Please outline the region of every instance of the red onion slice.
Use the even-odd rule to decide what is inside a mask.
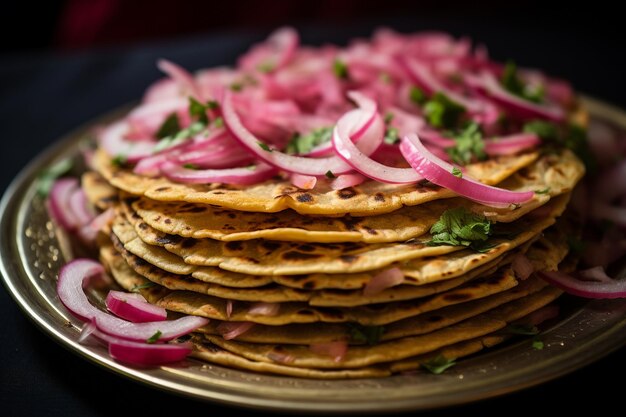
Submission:
[[[112,222],[115,217],[115,210],[111,207],[106,210],[98,215],[90,222],[79,229],[78,232],[79,237],[84,241],[88,243],[94,242],[98,233],[108,224]]]
[[[368,296],[378,294],[384,290],[401,284],[404,280],[404,274],[401,269],[397,267],[394,267],[383,271],[373,276],[363,289],[363,295]]]
[[[91,259],[79,258],[69,262],[60,269],[57,285],[57,293],[61,301],[72,313],[85,320],[96,320],[99,329],[108,334],[130,340],[145,341],[154,336],[158,332],[162,333],[158,340],[165,341],[187,334],[208,323],[208,319],[195,316],[186,316],[179,319],[160,322],[133,323],[113,316],[97,308],[90,303],[83,289],[83,284],[93,276],[104,274],[104,267],[99,263]]]
[[[155,142],[146,140],[140,141],[130,141],[125,138],[129,131],[129,126],[127,122],[123,120],[114,123],[106,128],[101,134],[99,138],[99,145],[105,150],[109,156],[114,157],[120,156],[124,157],[127,162],[132,163],[136,163],[141,159],[152,155],[155,146]]]
[[[336,175],[351,171],[352,167],[337,156],[322,158],[312,158],[288,155],[277,150],[267,150],[269,146],[254,136],[249,130],[245,128],[234,108],[231,92],[226,91],[222,107],[224,122],[231,133],[242,145],[259,158],[268,164],[291,173],[315,176],[323,176],[329,171]],[[356,132],[371,124],[377,115],[376,104],[372,102],[373,107],[365,109],[360,113],[358,128],[353,130]],[[378,142],[376,136],[370,136],[372,140],[360,139],[360,151],[365,154],[372,154],[380,144],[382,136]]]
[[[212,183],[220,183],[238,185],[246,185],[259,183],[271,178],[277,173],[277,170],[271,166],[260,162],[256,165],[247,167],[220,169],[213,169],[195,170],[182,167],[168,161],[162,164],[160,168],[163,174],[168,178],[174,181],[185,183],[203,184]]]
[[[76,220],[78,228],[91,222],[95,218],[96,214],[93,208],[91,207],[89,202],[83,189],[79,187],[72,192],[69,198],[68,204],[72,214]]]
[[[333,132],[332,141],[334,147],[338,155],[346,161],[352,168],[365,176],[381,182],[392,183],[413,183],[422,180],[423,177],[410,168],[397,168],[388,166],[380,163],[369,157],[350,140],[351,133],[359,128],[359,122],[362,118],[361,109],[356,109],[350,111],[341,117],[337,123]],[[384,124],[380,116],[377,114],[367,134],[375,135],[381,138],[384,134]],[[371,106],[371,100],[358,93],[351,92],[350,97],[357,103],[363,103],[363,106]]]
[[[70,206],[70,199],[73,193],[77,192],[80,188],[79,181],[75,178],[60,178],[55,181],[50,190],[49,197],[47,201],[48,210],[52,218],[64,229],[70,232],[74,230],[79,226],[80,222]]]
[[[549,272],[545,271],[538,274],[545,280],[571,294],[582,297],[589,298],[607,299],[620,298],[626,298],[626,279],[619,280],[611,279],[610,283],[605,280],[599,281],[584,281],[567,274],[560,272]]]
[[[108,294],[105,301],[107,308],[113,313],[119,317],[135,323],[158,321],[162,321],[167,319],[167,313],[165,309],[148,303],[142,295],[111,290]]]
[[[160,59],[157,63],[157,67],[175,81],[184,95],[190,95],[199,100],[202,100],[201,92],[192,74],[182,67],[166,59]]]
[[[534,266],[525,254],[519,254],[514,257],[512,263],[512,267],[516,277],[521,280],[527,279],[534,271]]]
[[[332,180],[330,184],[331,189],[335,190],[339,190],[347,188],[356,186],[364,182],[367,178],[361,174],[356,173],[352,174],[343,174]]]
[[[272,316],[277,315],[280,310],[280,303],[258,302],[251,305],[248,310],[248,313],[253,315]]]
[[[453,166],[437,157],[427,150],[416,135],[412,134],[401,138],[400,150],[407,161],[415,170],[430,182],[449,189],[462,196],[485,205],[497,207],[504,207],[529,201],[534,197],[534,192],[515,192],[486,185],[466,177],[460,178],[453,174]]]
[[[252,328],[256,324],[252,322],[223,322],[218,325],[216,330],[220,333],[225,340],[230,340],[235,338],[243,334]]]
[[[535,118],[537,117],[552,120],[556,122],[560,122],[564,121],[566,116],[564,111],[560,108],[554,105],[542,105],[531,102],[516,96],[505,89],[491,73],[484,72],[474,80],[481,88],[485,90],[488,95],[500,105],[508,109],[510,113],[524,119]]]
[[[347,353],[348,349],[348,343],[345,341],[334,341],[332,342],[326,342],[314,343],[309,345],[309,349],[313,352],[317,354],[324,355],[332,357],[335,362],[341,362]]]
[[[298,174],[290,174],[290,182],[295,186],[299,188],[309,190],[314,188],[317,182],[317,177],[313,176],[304,175]]]
[[[108,351],[110,356],[114,359],[120,362],[134,365],[147,366],[155,366],[178,362],[186,358],[192,352],[193,348],[191,342],[179,343],[146,343],[130,341],[113,336],[100,331],[96,328],[89,333],[108,344]],[[97,321],[95,327],[97,327]]]

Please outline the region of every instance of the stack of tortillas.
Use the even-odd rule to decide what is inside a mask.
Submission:
[[[211,321],[193,335],[194,357],[228,367],[291,376],[334,379],[384,376],[417,369],[436,360],[456,360],[507,339],[510,323],[526,323],[530,314],[554,301],[562,293],[531,272],[559,269],[568,254],[567,234],[576,233],[564,215],[572,191],[585,172],[584,166],[571,150],[556,147],[547,152],[537,147],[464,165],[463,176],[514,192],[537,191],[531,200],[503,207],[484,205],[427,181],[401,185],[369,180],[343,189],[331,189],[330,179],[320,178],[312,189],[299,188],[283,176],[244,186],[220,183],[186,184],[158,175],[140,175],[100,147],[95,153],[91,170],[82,176],[83,187],[93,205],[102,209],[113,208],[116,216],[105,238],[100,239],[100,256],[121,288],[142,293],[149,302],[165,308],[173,315],[198,315]],[[450,213],[463,213],[490,223],[492,231],[484,246],[433,244],[433,226],[442,224]]]

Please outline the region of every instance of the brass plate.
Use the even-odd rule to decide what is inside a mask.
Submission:
[[[103,345],[78,343],[79,331],[82,324],[65,309],[56,295],[55,286],[57,271],[64,261],[62,243],[56,238],[40,198],[36,197],[35,178],[40,169],[65,157],[78,155],[78,143],[93,124],[105,122],[127,110],[122,109],[75,131],[44,152],[26,167],[7,190],[0,205],[1,261],[0,266],[5,286],[24,312],[45,331],[71,350],[108,369],[156,388],[207,401],[268,411],[332,412],[341,413],[420,410],[461,404],[506,394],[556,378],[589,364],[626,344],[626,300],[585,300],[572,298],[560,321],[544,331],[541,336],[546,346],[543,350],[534,350],[528,340],[506,345],[463,360],[442,375],[420,373],[377,379],[326,381],[264,375],[225,368],[190,359],[181,365],[147,369],[135,368],[118,363],[111,359]],[[588,97],[583,98],[594,120],[608,122],[626,131],[626,112]]]

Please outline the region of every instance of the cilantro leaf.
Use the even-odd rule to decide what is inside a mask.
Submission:
[[[373,345],[377,344],[384,333],[385,329],[383,326],[367,326],[356,323],[348,323],[349,327],[350,335],[351,340],[357,343],[365,343],[369,345]]]
[[[151,337],[146,340],[146,343],[151,344],[152,344],[156,343],[159,339],[161,337],[162,333],[160,330],[157,330]]]
[[[315,129],[306,135],[294,134],[286,147],[286,152],[290,154],[304,154],[309,152],[316,147],[331,140],[332,136],[333,127],[323,127],[321,128]]]
[[[423,90],[416,86],[412,86],[410,89],[409,93],[409,97],[411,101],[415,104],[419,106],[423,105],[426,101],[427,99],[426,95]]]
[[[480,126],[476,123],[473,122],[468,124],[466,128],[462,130],[459,134],[454,137],[455,145],[446,149],[446,151],[453,161],[460,165],[466,165],[472,162],[485,160],[487,156],[484,150],[485,144],[482,138],[482,134],[480,130]]]
[[[190,138],[206,129],[206,124],[202,122],[198,121],[193,123],[186,128],[178,131],[172,135],[164,137],[157,143],[154,149],[154,152],[158,152],[168,148]]]
[[[504,88],[513,94],[526,100],[536,103],[542,102],[545,94],[545,88],[540,84],[524,83],[517,73],[517,66],[513,61],[508,61],[505,66],[501,79],[501,83]]]
[[[118,154],[111,160],[112,164],[118,167],[125,167],[127,164],[127,156],[122,154]]]
[[[153,282],[146,282],[146,283],[139,285],[134,286],[130,291],[136,293],[140,292],[141,289],[149,288],[154,286],[157,285]]]
[[[455,358],[449,359],[444,356],[440,354],[438,356],[430,359],[422,363],[421,366],[433,374],[437,374],[438,375],[442,373],[446,370],[455,365],[456,365]]]
[[[271,60],[265,60],[257,65],[257,70],[260,72],[264,73],[268,73],[273,72],[276,66],[275,63]]]
[[[524,124],[523,131],[527,133],[533,133],[540,137],[543,141],[558,141],[560,134],[559,129],[556,124],[549,122],[541,120],[534,120]]]
[[[73,166],[73,160],[70,158],[66,158],[56,163],[48,168],[44,170],[38,175],[37,184],[37,193],[43,197],[46,197],[49,193],[57,178],[58,178],[70,171]]]
[[[446,245],[471,247],[479,250],[492,233],[492,225],[490,221],[484,217],[476,214],[463,207],[459,207],[447,210],[441,215],[439,220],[432,226],[430,232],[432,236],[432,240],[428,243],[431,246]]]
[[[340,79],[348,79],[349,77],[348,69],[346,63],[339,59],[335,59],[333,63],[333,71],[336,77]]]
[[[543,189],[535,190],[536,195],[537,194],[549,194],[549,193],[551,189],[550,187],[547,187]]]
[[[544,343],[542,340],[538,339],[534,339],[532,343],[532,345],[533,349],[538,350],[542,350],[544,347]]]
[[[207,125],[208,125],[209,121],[206,111],[210,108],[208,104],[203,104],[198,101],[192,97],[189,97],[189,108],[188,106],[189,115],[194,119]]]
[[[331,170],[328,170],[325,174],[326,177],[330,179],[335,179],[336,177],[332,172]]]
[[[262,142],[257,142],[258,145],[264,150],[268,152],[272,152],[273,150],[266,144]]]
[[[456,177],[461,178],[463,177],[463,173],[462,172],[458,167],[454,166],[452,169],[452,174]]]
[[[445,94],[437,91],[424,105],[424,114],[431,125],[438,128],[454,128],[459,123],[461,116],[466,112],[464,107],[448,98]]]
[[[394,127],[388,127],[385,133],[384,142],[388,144],[395,144],[400,142],[400,139],[398,129]]]
[[[169,136],[175,135],[180,129],[180,123],[178,117],[176,113],[171,113],[160,126],[156,133],[156,136],[159,140]]]

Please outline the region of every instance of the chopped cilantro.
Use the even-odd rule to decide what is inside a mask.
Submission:
[[[369,345],[373,345],[377,344],[384,333],[385,329],[383,326],[366,326],[356,323],[348,323],[350,333],[350,337],[353,342],[360,343],[365,343]]]
[[[544,347],[544,342],[538,339],[534,339],[532,342],[532,347],[536,350],[542,350]]]
[[[560,134],[558,126],[555,124],[550,122],[539,120],[534,120],[524,124],[523,131],[527,133],[533,133],[540,137],[542,140],[549,141],[558,141]]]
[[[272,149],[266,144],[262,142],[257,142],[260,147],[264,150],[268,152],[272,152]]]
[[[517,66],[513,61],[508,61],[505,66],[501,79],[501,83],[506,90],[517,96],[532,102],[539,103],[543,101],[545,90],[542,85],[525,83],[520,79],[517,73]]]
[[[197,165],[190,163],[188,163],[183,165],[183,168],[187,169],[196,170],[199,168]]]
[[[432,236],[432,240],[427,243],[431,246],[445,245],[460,246],[466,246],[479,251],[484,251],[486,241],[492,233],[492,225],[490,221],[484,217],[474,213],[463,207],[458,207],[445,211],[437,222],[431,227],[430,232]]]
[[[218,102],[214,100],[211,100],[207,102],[207,108],[211,110],[215,110],[220,107]]]
[[[223,118],[221,117],[216,117],[213,122],[213,126],[216,128],[220,128],[224,126]]]
[[[484,160],[488,157],[487,156],[484,150],[485,144],[482,138],[482,134],[480,130],[480,126],[476,123],[472,122],[467,125],[458,135],[454,136],[455,144],[454,146],[446,149],[446,151],[454,162],[460,165],[466,165],[472,162]]]
[[[181,142],[181,141],[186,140],[199,133],[206,129],[206,125],[202,122],[198,121],[193,123],[186,128],[176,132],[172,135],[164,137],[157,143],[154,149],[154,152],[159,152]]]
[[[234,82],[230,85],[230,89],[235,92],[239,92],[240,91],[243,89],[243,84],[240,82]]]
[[[333,127],[324,127],[316,129],[305,135],[295,134],[293,136],[287,145],[286,152],[292,154],[304,154],[309,152],[316,147],[331,140],[332,136]]]
[[[325,174],[326,177],[330,179],[333,179],[337,177],[331,172],[333,171],[328,170]]]
[[[395,144],[399,142],[400,140],[398,129],[394,127],[388,127],[385,133],[384,142],[388,144]]]
[[[438,128],[455,128],[459,122],[461,117],[465,111],[465,108],[457,103],[451,100],[444,94],[440,92],[436,92],[424,105],[424,114],[431,125]]]
[[[140,292],[141,289],[149,288],[154,286],[157,285],[153,282],[146,282],[146,283],[139,285],[134,286],[130,291],[136,293]]]
[[[452,174],[456,177],[461,178],[463,177],[463,173],[462,172],[458,167],[454,166],[452,169]]]
[[[260,72],[264,73],[268,73],[273,72],[276,66],[274,62],[269,60],[265,60],[267,61],[262,62],[257,65],[257,70]]]
[[[537,194],[547,194],[549,193],[551,189],[550,187],[547,187],[543,189],[535,190],[536,195]]]
[[[73,160],[69,157],[58,162],[46,169],[41,172],[38,177],[37,182],[37,192],[43,197],[47,196],[54,183],[56,179],[67,173],[73,166]]]
[[[112,164],[118,167],[125,167],[127,164],[127,159],[126,155],[120,154],[118,154],[111,160]]]
[[[409,93],[409,97],[411,101],[415,104],[419,106],[423,105],[426,102],[427,98],[423,90],[416,86],[412,86],[410,89]]]
[[[536,326],[521,324],[511,324],[506,327],[506,330],[508,333],[520,335],[536,335],[540,332]]]
[[[455,358],[449,359],[440,354],[439,355],[426,361],[421,364],[422,367],[427,370],[433,374],[440,374],[451,367],[456,365]]]
[[[347,66],[344,62],[339,59],[335,59],[333,63],[333,71],[336,77],[340,79],[348,79],[349,75]]]
[[[176,113],[171,113],[160,126],[156,133],[156,136],[159,140],[169,136],[175,135],[180,129],[180,123],[178,117]]]
[[[160,330],[157,330],[151,337],[146,340],[146,343],[151,344],[156,343],[159,339],[161,337],[162,333]]]
[[[208,125],[209,121],[206,111],[209,109],[208,104],[203,104],[198,101],[192,97],[189,97],[189,105],[188,109],[190,116],[198,121]]]
[[[387,126],[388,125],[393,121],[394,115],[393,113],[389,112],[387,112],[384,117],[384,122]]]

